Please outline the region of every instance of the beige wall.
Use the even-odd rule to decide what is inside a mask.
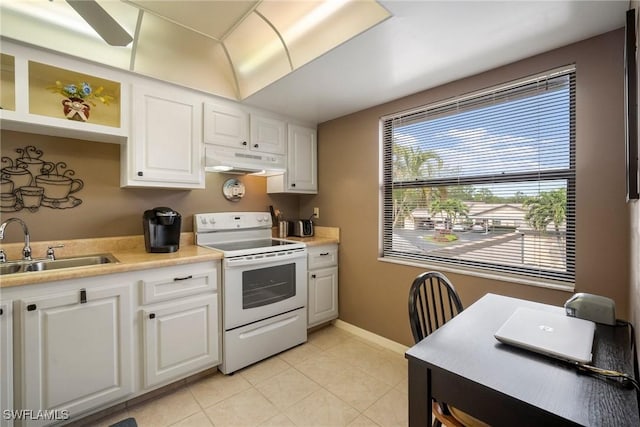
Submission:
[[[269,211],[269,204],[296,218],[298,209],[298,195],[266,195],[266,178],[211,173],[206,175],[206,190],[133,189],[120,187],[120,146],[116,144],[100,143],[30,134],[3,130],[0,135],[1,139],[0,154],[14,159],[19,156],[14,150],[31,145],[43,151],[42,159],[56,163],[65,162],[69,169],[76,171],[74,177],[84,181],[84,188],[71,195],[83,201],[80,205],[69,209],[55,209],[42,207],[34,213],[25,209],[15,212],[0,212],[2,220],[12,217],[18,217],[24,220],[28,225],[32,240],[52,242],[56,240],[142,234],[142,216],[144,211],[159,206],[169,206],[182,214],[182,232],[193,231],[193,214],[201,212],[230,211]],[[228,202],[222,195],[222,185],[225,180],[233,177],[238,178],[246,185],[246,196],[239,202]],[[6,242],[14,242],[23,240],[18,226],[11,226],[7,228]]]
[[[321,124],[318,129],[319,151],[319,195],[302,197],[301,211],[309,211],[313,205],[321,208],[321,223],[341,227],[341,240],[339,264],[340,296],[340,319],[398,342],[408,344],[412,342],[407,316],[407,293],[412,280],[422,269],[378,261],[379,118],[384,115],[462,94],[571,63],[577,63],[577,156],[576,291],[606,295],[616,300],[618,317],[627,318],[629,314],[629,215],[625,204],[623,94],[623,30],[618,30],[481,74]],[[491,292],[560,305],[572,295],[566,292],[477,278],[460,274],[448,274],[458,289],[463,302],[467,306],[486,293]]]

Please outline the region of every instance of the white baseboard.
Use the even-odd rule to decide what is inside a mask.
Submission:
[[[373,342],[376,344],[396,353],[403,354],[410,348],[406,346],[381,336],[338,319],[336,319],[333,323],[335,327],[342,329],[355,335]]]

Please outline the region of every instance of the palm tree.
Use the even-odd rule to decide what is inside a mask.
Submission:
[[[393,182],[401,182],[414,181],[427,178],[431,176],[438,170],[442,169],[442,161],[438,155],[431,151],[423,151],[415,147],[409,147],[395,144],[393,148],[394,159],[393,172]],[[407,189],[394,190],[393,198],[394,200],[394,217],[393,226],[395,226],[400,219],[403,219],[410,214],[410,208],[419,206],[424,199],[428,207],[431,190],[427,188],[411,188]]]

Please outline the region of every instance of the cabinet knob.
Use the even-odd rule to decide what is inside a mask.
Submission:
[[[253,148],[254,147],[255,148],[259,148],[259,144],[254,144]]]
[[[0,308],[0,315],[3,315],[3,310],[4,309]]]
[[[27,305],[27,311],[35,311],[37,308],[36,304],[31,304]]]
[[[297,184],[293,183],[292,182],[291,187],[295,187],[296,185]]]
[[[243,141],[242,144],[243,146],[247,146],[248,142],[247,144],[247,141]]]
[[[316,274],[312,274],[311,277],[315,279],[316,278]]]
[[[150,313],[149,316],[150,319],[155,319],[156,316],[155,313]]]
[[[138,171],[137,174],[139,176],[143,176],[143,172],[142,171]]]

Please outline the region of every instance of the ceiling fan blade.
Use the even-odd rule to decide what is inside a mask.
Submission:
[[[122,26],[121,26],[94,0],[66,0],[69,5],[110,45],[115,46],[127,46],[133,39]]]

